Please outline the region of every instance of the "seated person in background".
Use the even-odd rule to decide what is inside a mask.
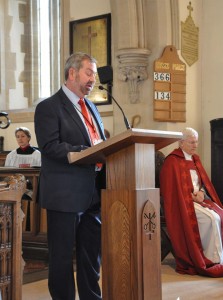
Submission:
[[[200,161],[199,156],[195,154],[196,149],[198,145],[198,134],[193,128],[186,128],[183,132],[183,136],[179,143],[179,148],[170,153],[166,158],[160,173],[160,187],[163,200],[167,228],[174,251],[176,262],[176,271],[182,274],[197,274],[214,277],[219,277],[223,276],[223,251],[222,247],[223,217],[223,212],[222,205],[210,180]]]
[[[31,146],[30,147],[31,134],[29,129],[25,127],[20,127],[15,130],[15,135],[19,148],[10,152],[7,156],[6,158],[5,165],[7,167],[26,167],[37,166],[41,166],[41,155],[40,151]]]
[[[10,152],[6,157],[5,166],[8,167],[24,167],[41,166],[41,155],[40,151],[31,146],[30,147],[31,134],[29,129],[25,127],[20,127],[15,130],[15,135],[19,148]],[[27,188],[25,192],[22,197],[22,209],[25,214],[25,218],[23,222],[23,230],[28,231],[30,230],[30,204],[28,200],[32,200],[33,194],[33,190],[32,183],[27,179]]]

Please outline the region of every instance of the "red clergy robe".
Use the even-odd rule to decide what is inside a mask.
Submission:
[[[193,186],[190,173],[190,168],[181,149],[179,148],[170,153],[165,160],[165,161],[160,173],[160,186],[161,192],[164,202],[164,209],[167,227],[168,231],[175,254],[176,264],[176,271],[182,274],[188,274],[193,275],[197,274],[214,277],[223,277],[223,265],[214,263],[205,257],[203,253],[199,232],[198,225],[191,194],[193,191]],[[194,166],[198,172],[202,185],[204,185],[211,199],[204,202],[207,202],[203,205],[211,208],[219,214],[223,221],[223,212],[222,205],[212,184],[208,177],[208,176],[202,165],[198,155],[192,155]],[[216,205],[217,203],[221,208]]]

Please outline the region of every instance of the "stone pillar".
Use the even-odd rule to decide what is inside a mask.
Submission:
[[[145,24],[144,20],[146,11],[144,0],[115,0],[111,2],[112,17],[116,16],[113,22],[113,33],[114,55],[118,60],[118,66],[117,70],[118,74],[118,79],[127,83],[129,93],[128,97],[131,103],[135,103],[139,102],[139,91],[138,87],[140,82],[148,78],[147,69],[149,61],[150,50],[146,46],[144,24]]]

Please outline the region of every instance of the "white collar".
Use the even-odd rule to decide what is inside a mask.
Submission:
[[[73,104],[73,105],[77,106],[78,104],[79,99],[80,99],[77,95],[67,88],[65,84],[63,84],[62,87],[62,89],[66,95]]]
[[[186,160],[192,160],[192,155],[189,154],[182,150],[182,151],[184,155]]]

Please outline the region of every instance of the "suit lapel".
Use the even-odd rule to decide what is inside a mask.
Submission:
[[[76,109],[72,103],[62,90],[61,89],[62,94],[61,92],[62,97],[62,101],[64,108],[71,117],[73,121],[74,121],[76,126],[79,127],[80,130],[83,135],[87,141],[90,146],[91,144],[90,139],[85,127]]]
[[[62,88],[61,88],[59,92],[61,96],[63,105],[64,105],[64,108],[71,117],[75,123],[80,129],[85,138],[88,142],[91,146],[91,144],[88,133],[86,130],[86,128],[83,123],[76,109],[72,103],[63,91]],[[99,113],[95,105],[85,98],[87,107],[88,107],[97,124],[101,136],[103,140],[105,140],[104,129],[102,121]]]

